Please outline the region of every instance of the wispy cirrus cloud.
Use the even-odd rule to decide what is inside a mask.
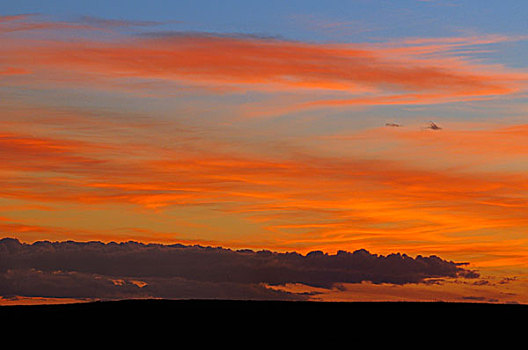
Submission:
[[[93,30],[95,27],[80,23],[60,21],[50,21],[43,20],[39,14],[19,14],[21,15],[4,16],[0,16],[0,35],[4,35],[12,33],[26,32],[37,33],[41,31],[47,32],[61,30]]]
[[[3,68],[0,68],[0,76],[18,75],[25,74],[29,74],[31,73],[27,70],[22,68],[12,67],[7,67]]]
[[[107,27],[111,28],[116,27],[149,27],[163,24],[168,22],[150,21],[144,21],[124,19],[112,19],[93,16],[81,16],[80,19],[81,22],[92,25],[98,27]],[[176,23],[176,21],[171,21],[171,23]]]
[[[515,235],[507,239],[497,232],[511,231],[528,225],[524,211],[526,200],[522,191],[528,187],[528,179],[520,172],[471,173],[438,168],[426,170],[395,159],[366,160],[356,156],[347,158],[297,153],[291,156],[285,153],[282,159],[274,159],[264,155],[224,153],[221,146],[202,148],[169,149],[163,146],[134,144],[131,140],[109,143],[83,141],[9,133],[4,133],[0,139],[0,151],[4,172],[0,178],[4,198],[45,203],[73,203],[79,205],[111,204],[134,205],[152,210],[176,207],[180,208],[205,207],[240,216],[249,222],[257,224],[270,235],[264,239],[256,236],[245,242],[249,245],[274,247],[281,249],[317,247],[332,250],[345,246],[365,245],[370,249],[386,249],[387,244],[415,252],[426,251],[456,254],[464,246],[464,252],[473,251],[482,264],[519,265],[526,260],[526,240]],[[430,135],[398,128],[400,136],[391,134],[391,129],[355,138],[364,145],[382,137],[389,143],[391,137],[409,142],[427,142],[436,147]],[[21,225],[6,217],[4,226],[24,237],[37,237],[39,232],[53,232],[53,226],[41,230],[31,225]],[[465,135],[447,132],[438,137],[445,152],[461,152],[458,146]],[[498,131],[484,131],[481,139],[476,131],[469,138],[483,143],[490,139],[488,132],[496,136],[492,138],[498,147],[512,136]],[[224,236],[224,241],[232,245],[243,245],[242,241]],[[336,141],[353,145],[355,139],[344,137]],[[480,149],[468,141],[469,153]],[[62,233],[68,230],[56,222]],[[109,237],[113,234],[100,232]]]
[[[17,21],[26,20],[30,18],[35,15],[29,14],[20,14],[18,15],[14,15],[0,16],[0,23],[3,22],[8,22]]]
[[[454,49],[519,39],[497,36],[466,38],[416,39],[384,44],[340,44],[308,43],[258,37],[187,32],[172,32],[161,36],[154,33],[117,40],[96,41],[89,39],[78,42],[56,40],[18,41],[6,38],[3,61],[14,63],[30,71],[50,70],[79,76],[75,83],[91,85],[88,76],[109,79],[135,78],[168,80],[194,84],[240,87],[248,90],[263,91],[277,89],[296,91],[316,90],[335,95],[333,99],[326,97],[293,108],[340,105],[425,104],[472,100],[513,94],[524,89],[528,75],[524,72],[509,70],[503,67],[486,65],[458,55]],[[85,18],[86,24],[124,25],[118,21],[107,21],[95,18]],[[21,22],[22,27],[35,24]],[[444,55],[435,58],[433,54]]]

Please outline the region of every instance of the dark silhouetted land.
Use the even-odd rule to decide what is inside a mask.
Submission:
[[[139,300],[103,301],[69,304],[45,305],[26,305],[0,306],[0,317],[10,317],[11,319],[31,317],[65,317],[72,318],[86,316],[96,316],[104,318],[122,318],[142,316],[161,316],[172,315],[217,318],[226,315],[245,317],[275,317],[279,319],[282,317],[301,318],[307,315],[321,315],[325,316],[348,315],[360,316],[366,319],[387,317],[396,315],[400,318],[451,316],[456,317],[459,322],[465,319],[475,319],[484,315],[487,317],[493,315],[507,316],[516,315],[528,316],[528,305],[511,304],[429,302],[323,302],[283,301],[242,301],[220,300],[170,300],[147,299]]]
[[[21,330],[28,334],[41,331],[44,336],[75,333],[86,341],[104,334],[111,335],[113,340],[124,339],[130,340],[149,335],[148,339],[162,335],[189,338],[194,342],[241,341],[249,337],[253,345],[260,342],[282,342],[286,338],[295,343],[301,340],[309,345],[316,338],[322,343],[342,341],[355,343],[359,341],[371,343],[402,341],[427,338],[429,342],[441,339],[452,341],[451,335],[462,334],[466,337],[477,335],[482,339],[489,334],[523,334],[522,329],[528,313],[528,305],[466,303],[374,302],[331,303],[327,302],[192,300],[125,300],[117,301],[54,305],[12,306],[0,306],[0,322],[6,335]]]

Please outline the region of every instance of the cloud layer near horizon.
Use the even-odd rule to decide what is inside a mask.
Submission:
[[[308,295],[275,290],[268,287],[295,283],[315,287],[330,289],[345,283],[359,283],[367,281],[377,284],[384,283],[399,285],[426,282],[430,279],[478,277],[478,273],[462,268],[462,264],[444,260],[436,256],[412,258],[404,254],[376,255],[362,249],[351,253],[343,251],[331,255],[316,251],[303,255],[296,253],[278,253],[269,251],[233,250],[217,247],[129,243],[77,242],[55,242],[41,241],[30,244],[20,243],[17,239],[0,239],[0,295],[6,297],[13,296],[83,298],[128,298],[141,297],[251,299],[306,299]]]

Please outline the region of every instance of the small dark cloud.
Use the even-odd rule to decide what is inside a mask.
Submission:
[[[465,278],[472,279],[480,277],[480,274],[477,272],[473,270],[466,270],[464,269],[459,272],[458,276],[461,277]]]
[[[376,255],[362,249],[351,253],[344,250],[332,255],[321,252],[312,252],[304,256],[295,252],[279,253],[268,251],[234,250],[217,247],[128,243],[77,242],[54,242],[42,241],[31,244],[24,244],[15,239],[1,239],[0,244],[0,295],[84,298],[115,298],[150,297],[175,298],[272,299],[297,300],[307,299],[310,295],[290,293],[266,287],[294,283],[323,288],[340,288],[343,283],[359,283],[366,281],[399,285],[411,283],[425,283],[429,280],[455,277],[470,278],[478,277],[478,273],[462,268],[463,264],[447,261],[435,256],[413,258],[404,254]]]
[[[476,281],[471,284],[481,286],[484,285],[492,285],[492,283],[491,282],[487,280],[482,279],[477,281]]]
[[[390,127],[400,127],[403,125],[396,123],[385,123],[385,126]]]
[[[516,281],[517,279],[517,277],[507,277],[502,279],[498,282],[496,283],[503,285],[503,284],[507,284],[513,281]]]
[[[428,126],[424,127],[426,129],[437,130],[441,130],[442,128],[435,123],[431,121]]]
[[[492,302],[499,302],[499,300],[494,298],[489,298],[481,296],[466,296],[462,297],[463,300],[476,301],[481,301],[494,303]]]

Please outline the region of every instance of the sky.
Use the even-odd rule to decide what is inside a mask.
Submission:
[[[272,277],[234,281],[193,279],[184,274],[138,276],[132,267],[116,274],[80,266],[54,266],[67,275],[60,279],[42,265],[22,265],[18,257],[0,268],[5,285],[21,279],[36,283],[22,290],[2,289],[4,303],[144,296],[181,297],[179,293],[164,291],[188,285],[198,296],[213,283],[222,283],[223,297],[306,298],[313,300],[430,300],[528,303],[528,131],[527,106],[528,4],[524,1],[276,1],[22,1],[0,2],[0,237],[15,238],[0,243],[5,254],[34,253],[34,241],[103,242],[92,247],[117,254],[110,242],[140,242],[143,248],[125,245],[131,255],[150,260],[150,244],[185,245],[159,254],[183,254],[181,249],[198,249],[196,254],[209,254],[191,245],[222,247],[245,257],[249,251],[270,251],[293,278],[277,281]],[[321,285],[299,272],[305,264],[331,275],[327,268],[344,257],[337,252],[364,252],[372,255],[373,273],[364,278],[350,277],[358,263],[352,255],[348,269]],[[411,266],[434,254],[446,268],[442,273],[428,269],[403,280],[388,277],[384,258],[401,259]],[[112,288],[128,288],[100,296],[39,290],[40,285],[98,281],[105,275]],[[321,250],[326,258],[313,265],[306,253]],[[288,251],[301,255],[294,263],[282,256]],[[53,242],[51,252],[74,248]],[[248,264],[272,264],[266,260],[248,258]]]

